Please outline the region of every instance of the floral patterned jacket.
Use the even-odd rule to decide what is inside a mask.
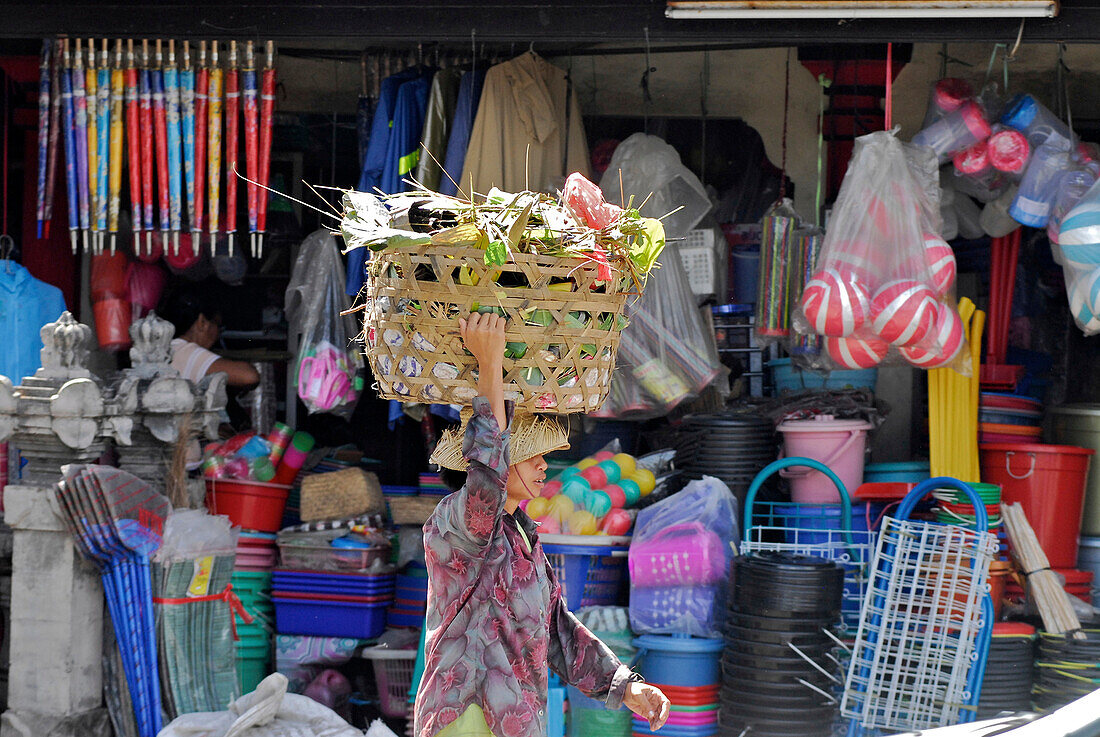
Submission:
[[[477,398],[464,441],[464,456],[470,461],[466,486],[442,500],[424,527],[426,562],[429,576],[425,668],[415,704],[415,734],[419,737],[432,737],[475,703],[483,709],[488,727],[496,737],[541,737],[545,734],[548,667],[589,696],[604,700],[608,708],[619,708],[629,682],[640,679],[568,611],[559,584],[538,541],[535,524],[520,509],[511,515],[504,510],[509,462],[508,435],[501,433],[487,399]],[[519,526],[532,545],[529,553]]]

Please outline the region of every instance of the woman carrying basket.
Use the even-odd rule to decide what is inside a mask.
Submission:
[[[466,485],[441,501],[423,528],[429,582],[424,673],[415,703],[415,734],[419,737],[543,737],[548,729],[546,712],[548,667],[582,692],[614,709],[624,704],[658,730],[669,716],[670,702],[658,688],[644,683],[568,611],[559,584],[539,544],[535,523],[517,506],[521,501],[539,496],[547,466],[542,454],[568,447],[566,432],[557,422],[528,415],[514,418],[503,392],[504,319],[494,314],[475,314],[460,323],[465,346],[479,362],[478,397],[463,431],[444,435],[431,459],[444,468],[467,471]]]

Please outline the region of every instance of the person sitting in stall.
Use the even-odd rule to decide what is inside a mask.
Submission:
[[[209,374],[226,373],[227,385],[235,387],[248,387],[256,385],[260,379],[259,373],[253,365],[247,362],[223,358],[211,351],[220,333],[220,315],[196,290],[182,289],[168,296],[159,314],[175,326],[175,337],[171,342],[172,366],[177,369],[182,377],[197,383]]]
[[[658,688],[645,683],[568,610],[560,585],[539,541],[536,524],[519,507],[520,502],[540,496],[547,466],[543,454],[568,447],[568,435],[558,422],[528,414],[512,417],[512,405],[504,400],[502,363],[505,347],[504,319],[494,314],[475,314],[460,322],[464,345],[478,361],[478,396],[466,418],[465,431],[444,434],[431,459],[444,468],[467,471],[466,485],[439,502],[424,527],[425,560],[429,577],[423,675],[415,701],[415,737],[541,737],[547,734],[548,667],[590,697],[600,699],[612,710],[624,705],[648,721],[651,729],[659,729],[669,716],[670,702]]]

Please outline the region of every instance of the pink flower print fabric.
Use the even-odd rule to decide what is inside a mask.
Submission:
[[[425,668],[415,704],[415,735],[431,737],[456,719],[472,704],[480,706],[494,737],[543,737],[546,733],[547,668],[591,697],[604,700],[609,708],[619,708],[628,682],[640,679],[568,611],[559,584],[538,541],[536,526],[521,510],[511,515],[505,511],[508,465],[508,435],[501,433],[488,401],[478,397],[464,440],[464,456],[470,461],[466,486],[442,500],[424,527],[425,554],[429,577]],[[527,550],[520,527],[533,547]]]

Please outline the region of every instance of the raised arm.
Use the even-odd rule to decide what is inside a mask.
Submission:
[[[507,499],[506,487],[509,461],[507,428],[509,420],[508,406],[504,399],[502,366],[504,349],[504,320],[495,314],[483,315],[475,314],[459,321],[465,344],[479,362],[479,396],[473,402],[473,414],[467,424],[463,441],[463,455],[468,462],[467,480],[463,488],[442,501],[429,522],[442,537],[439,541],[429,534],[425,538],[427,546],[440,544],[439,555],[445,558],[456,548],[469,555],[479,555],[500,524]]]

